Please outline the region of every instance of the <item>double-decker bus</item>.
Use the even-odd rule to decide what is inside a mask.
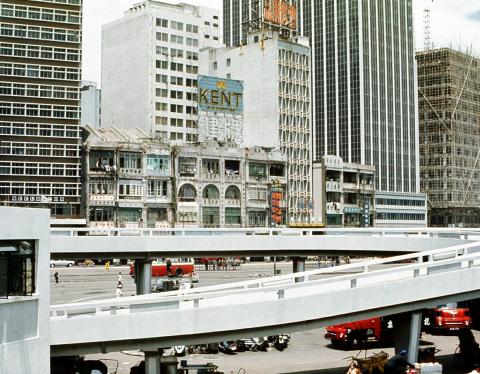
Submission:
[[[194,262],[192,258],[171,258],[169,259],[163,258],[156,260],[152,262],[152,266],[151,273],[152,277],[164,277],[173,276],[171,277],[193,276],[195,271]],[[130,263],[130,274],[133,278],[135,275],[135,268],[134,263]],[[167,272],[167,264],[170,260],[170,268]]]

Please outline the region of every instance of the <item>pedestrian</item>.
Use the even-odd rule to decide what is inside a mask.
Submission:
[[[123,288],[122,284],[118,284],[116,291],[116,296],[117,298],[122,297],[122,288]]]
[[[58,284],[59,282],[59,275],[57,271],[54,273],[54,275],[55,283]]]
[[[105,271],[108,272],[109,272],[110,266],[110,261],[106,261],[105,266]]]
[[[123,289],[123,277],[121,272],[119,272],[118,277],[118,282],[117,286],[121,286]]]
[[[204,258],[205,271],[208,271],[209,269],[209,262],[208,258]]]
[[[410,363],[407,359],[407,351],[404,349],[397,354],[393,356],[385,363],[384,368],[384,374],[404,374],[408,368],[414,368],[414,365]]]
[[[166,269],[167,275],[171,275],[171,268],[172,264],[170,259],[168,258],[166,261]]]

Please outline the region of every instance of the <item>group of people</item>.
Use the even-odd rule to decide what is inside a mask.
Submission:
[[[213,270],[228,270],[228,266],[232,266],[232,270],[236,270],[237,264],[234,258],[221,258],[210,260],[206,258],[204,263],[206,271],[210,270],[210,265]]]

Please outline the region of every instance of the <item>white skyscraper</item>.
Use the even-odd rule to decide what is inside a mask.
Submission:
[[[309,222],[312,208],[311,183],[311,133],[310,110],[310,51],[307,38],[281,38],[276,30],[264,33],[258,32],[248,36],[248,42],[245,46],[236,48],[204,49],[200,56],[200,73],[208,75],[241,80],[244,84],[244,118],[243,143],[246,147],[259,146],[280,149],[287,159],[288,213],[290,223]]]
[[[121,19],[104,26],[102,34],[102,127],[134,128],[139,127],[152,136],[178,143],[197,141],[197,91],[198,57],[199,49],[208,46],[222,46],[222,32],[220,11],[213,9],[185,4],[169,4],[157,1],[147,0],[129,9]]]

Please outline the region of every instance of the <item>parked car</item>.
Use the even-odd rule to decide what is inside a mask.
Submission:
[[[50,260],[50,267],[57,267],[61,266],[70,267],[75,265],[75,262],[70,260]]]

